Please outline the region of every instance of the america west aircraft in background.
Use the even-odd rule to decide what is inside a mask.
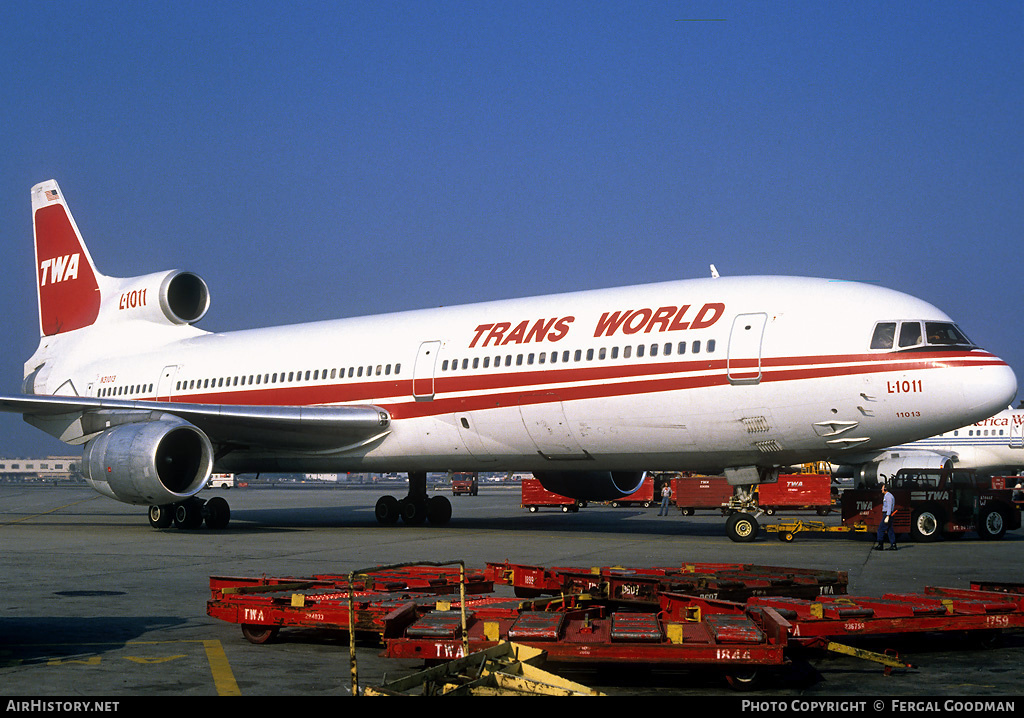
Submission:
[[[838,478],[852,478],[857,486],[868,487],[893,478],[900,468],[933,469],[957,468],[970,469],[983,476],[1014,474],[1024,469],[1024,403],[1016,408],[1011,407],[983,420],[934,436],[868,455],[847,457],[845,465],[836,467],[834,473]]]
[[[47,180],[32,189],[41,341],[25,366],[24,395],[0,397],[0,406],[69,444],[84,445],[83,473],[94,490],[125,503],[147,505],[153,526],[225,526],[230,512],[223,499],[197,499],[213,472],[408,472],[408,497],[381,497],[375,506],[378,522],[447,523],[452,506],[443,496],[426,496],[427,471],[532,471],[550,491],[585,500],[610,500],[633,493],[649,469],[725,473],[742,504],[752,506],[753,485],[777,479],[778,467],[877,451],[985,419],[1012,401],[1017,387],[1014,373],[1001,359],[973,345],[949,317],[924,301],[877,286],[809,278],[747,277],[687,280],[225,333],[209,333],[194,326],[209,309],[209,287],[193,272],[170,271],[129,278],[105,277],[96,269],[56,182]]]

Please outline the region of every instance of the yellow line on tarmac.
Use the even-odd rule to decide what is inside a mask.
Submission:
[[[220,640],[204,640],[203,643],[218,695],[223,696],[241,696],[240,690],[236,682],[225,652]]]
[[[15,520],[0,522],[0,527],[16,524],[25,521],[48,515],[75,505],[96,500],[101,497],[97,495],[59,506],[47,511],[27,515]]]
[[[33,643],[13,644],[7,648],[28,647],[79,647],[110,646],[128,648],[139,646],[148,646],[202,643],[218,695],[225,696],[240,696],[241,692],[236,682],[221,641],[214,639],[179,639],[167,641],[88,642],[58,643]],[[87,659],[72,660],[68,659],[52,659],[47,665],[61,665],[71,663],[85,663],[95,665],[101,658],[97,656]],[[163,659],[137,659],[129,657],[128,660],[142,664],[148,664],[159,662]],[[174,656],[173,660],[183,656]]]

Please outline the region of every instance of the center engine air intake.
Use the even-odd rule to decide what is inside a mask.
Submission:
[[[86,479],[95,490],[119,501],[139,505],[164,505],[179,502],[199,492],[206,484],[213,468],[213,451],[211,442],[200,429],[182,420],[161,420],[125,424],[109,429],[87,443],[83,455],[83,472]]]
[[[210,304],[210,294],[206,281],[192,272],[173,270],[113,281],[117,284],[105,289],[103,309],[110,319],[117,321],[139,319],[164,324],[183,325],[198,322],[208,311]]]
[[[209,308],[210,298],[208,287],[204,280],[194,273],[182,271],[168,275],[161,284],[160,293],[160,304],[165,316],[173,322],[181,324],[197,322],[203,317]]]

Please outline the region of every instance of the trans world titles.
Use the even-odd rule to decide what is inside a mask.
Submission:
[[[642,333],[646,334],[708,328],[716,323],[724,313],[725,305],[721,303],[706,303],[693,313],[691,305],[671,306],[604,312],[596,324],[593,337],[612,336],[618,332],[628,335]],[[502,321],[478,325],[469,344],[469,348],[540,342],[556,342],[564,338],[575,320],[574,315],[533,320]]]

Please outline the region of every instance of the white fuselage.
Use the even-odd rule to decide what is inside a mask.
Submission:
[[[780,465],[822,459],[840,462],[843,454],[883,448],[934,435],[990,416],[1014,398],[1017,380],[1003,361],[980,349],[921,347],[916,351],[870,350],[873,327],[881,320],[952,321],[933,306],[904,294],[869,285],[800,278],[745,277],[679,281],[227,333],[207,333],[190,326],[162,326],[132,318],[129,307],[118,320],[44,340],[26,370],[46,362],[46,375],[36,378],[36,392],[208,404],[283,405],[373,404],[391,415],[391,433],[368,445],[339,452],[310,453],[246,450],[229,452],[217,461],[216,471],[665,470],[719,471],[729,466]]]

